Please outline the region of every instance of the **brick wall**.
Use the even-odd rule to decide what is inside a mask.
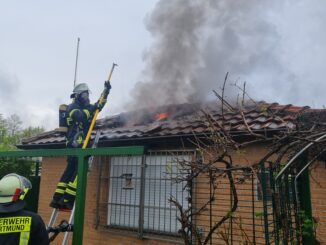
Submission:
[[[137,233],[125,231],[110,231],[102,227],[95,228],[96,220],[96,203],[98,184],[99,170],[98,165],[95,160],[91,174],[88,177],[86,196],[85,216],[84,223],[84,232],[83,245],[105,245],[109,244],[120,245],[157,245],[180,244],[180,240],[175,238],[174,237],[175,242],[171,241],[172,242],[161,241],[162,237],[158,237],[157,239],[140,239],[137,237]],[[40,189],[39,208],[39,213],[46,224],[48,223],[52,210],[49,205],[51,199],[57,183],[66,166],[66,162],[65,158],[44,158],[42,164],[42,173]],[[63,219],[69,220],[69,214],[65,213],[60,213],[57,219],[57,224]],[[64,234],[60,234],[52,244],[55,245],[60,245]],[[100,220],[106,220],[105,206],[104,208],[102,204]],[[105,181],[103,181],[104,185],[102,189],[102,195],[101,196],[103,200],[107,191]],[[173,237],[168,239],[173,240]]]
[[[106,207],[108,182],[107,175],[102,175],[99,205],[97,208],[99,172],[99,166],[95,161],[93,169],[88,179],[85,213],[84,238],[83,237],[84,244],[95,244],[138,245],[149,245],[153,244],[157,245],[180,244],[180,240],[176,238],[162,237],[147,239],[139,239],[136,232],[120,231],[110,230],[102,226],[95,227],[98,222],[105,223],[106,219]],[[62,157],[60,158],[44,158],[42,165],[42,173],[40,189],[39,208],[39,213],[43,218],[46,224],[49,220],[52,209],[48,206],[51,199],[57,183],[66,165],[66,159]],[[311,171],[311,188],[313,215],[318,221],[317,231],[319,240],[325,242],[326,232],[326,169],[324,164],[318,164]],[[243,190],[238,192],[242,195],[239,203],[241,204],[236,214],[238,223],[234,225],[244,224],[246,218],[248,224],[254,223],[259,226],[263,220],[260,216],[254,217],[262,209],[262,202],[255,199],[255,207],[254,211],[250,206],[245,208],[246,202],[251,203],[255,190],[251,190],[252,178],[247,178],[239,188]],[[258,161],[266,152],[267,148],[262,145],[249,147],[244,151],[240,153],[234,153],[233,158],[234,162],[249,166]],[[221,182],[218,196],[213,206],[212,211],[216,217],[222,215],[221,210],[228,211],[227,205],[222,209],[220,208],[223,201],[227,203],[231,201],[224,197],[229,197],[229,189],[227,179],[223,178]],[[207,195],[208,186],[204,176],[202,181],[197,187],[198,197]],[[202,224],[207,227],[209,220],[206,216],[198,217],[198,224]],[[69,214],[60,214],[57,220],[69,219]],[[262,227],[257,226],[256,235],[262,236]],[[53,244],[61,244],[62,235],[59,235]],[[245,235],[253,237],[253,232],[249,227],[249,231]],[[104,173],[108,173],[108,166],[106,163],[103,170]],[[162,241],[161,238],[170,239],[170,242]],[[244,234],[242,232],[238,236],[239,240]],[[99,207],[99,212],[96,211]],[[97,213],[100,216],[96,217]]]
[[[194,221],[202,234],[206,237],[210,229],[225,216],[231,216],[221,225],[214,232],[212,236],[212,244],[216,245],[229,243],[238,244],[265,244],[264,234],[263,205],[263,201],[258,199],[257,192],[258,180],[255,172],[239,170],[231,172],[234,181],[238,200],[235,212],[230,213],[234,198],[231,194],[230,183],[226,174],[218,175],[215,181],[216,186],[214,200],[202,211],[200,215],[197,215]],[[235,168],[241,163],[241,167],[247,167],[258,163],[261,157],[266,154],[266,147],[259,147],[248,147],[241,152],[234,152],[232,157]],[[207,202],[214,191],[213,187],[209,182],[209,175],[202,175],[196,180],[195,189],[195,194],[193,204],[194,209],[201,209]],[[227,167],[221,163],[215,166],[222,169]],[[208,158],[204,161],[209,162]]]

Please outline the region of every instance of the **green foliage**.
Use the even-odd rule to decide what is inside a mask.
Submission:
[[[254,215],[256,217],[263,217],[264,213],[265,212],[255,212]]]
[[[231,218],[233,216],[233,212],[231,210],[227,212],[226,216],[227,218]]]
[[[42,127],[27,127],[27,128],[22,130],[21,132],[21,136],[22,140],[23,138],[27,138],[32,137],[41,133],[45,131],[44,130]]]
[[[44,131],[44,129],[40,127],[29,127],[22,130],[22,122],[19,117],[15,114],[5,118],[0,113],[0,151],[15,150],[17,144],[21,143],[22,139],[34,136]],[[0,178],[9,173],[14,172],[23,175],[27,177],[31,175],[34,164],[32,161],[28,160],[12,158],[0,158]]]
[[[16,173],[27,177],[32,175],[32,168],[34,167],[34,163],[31,161],[26,160],[22,159],[12,158],[0,158],[0,178],[1,178],[7,174],[12,173]]]
[[[286,165],[286,163],[282,162],[280,163],[279,164],[279,168],[278,169],[273,171],[273,177],[275,178]]]
[[[15,145],[19,144],[23,138],[26,138],[34,136],[44,131],[45,130],[41,127],[28,127],[24,129],[22,129],[22,122],[18,116],[14,114],[7,118],[4,118],[0,113],[0,151],[16,149]]]
[[[315,223],[313,219],[307,216],[304,210],[300,210],[298,213],[299,217],[301,221],[301,228],[300,232],[303,236],[308,237],[314,236],[314,232],[315,233],[317,227],[317,223]]]

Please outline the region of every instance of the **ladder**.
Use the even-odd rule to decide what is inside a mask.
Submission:
[[[59,213],[60,209],[56,208],[54,208],[50,217],[50,220],[47,227],[51,232],[51,229],[55,223]],[[96,148],[101,134],[100,130],[97,130],[94,141],[92,147],[92,148]],[[70,212],[71,212],[68,224],[72,227],[74,220],[75,202],[72,209]],[[69,234],[70,234],[70,230],[66,231],[65,232],[64,237],[62,243],[62,245],[64,245],[68,244]],[[92,168],[94,156],[90,156],[90,157],[88,160],[88,174],[89,174]]]

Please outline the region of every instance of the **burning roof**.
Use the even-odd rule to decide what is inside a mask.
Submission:
[[[221,125],[232,134],[239,134],[247,131],[247,127],[256,132],[278,131],[295,128],[295,119],[299,113],[317,111],[308,107],[301,107],[290,105],[280,105],[276,103],[271,104],[269,103],[261,102],[247,106],[242,110],[243,116],[237,110],[233,111],[227,111],[222,114],[220,106],[215,102],[203,104],[188,104],[172,105],[149,109],[123,113],[110,117],[98,120],[94,130],[101,130],[100,142],[106,142],[124,140],[147,139],[152,138],[184,136],[205,134],[209,131],[208,126],[203,117],[204,112],[209,113],[215,121],[217,125]],[[31,138],[25,139],[19,147],[24,148],[37,147],[64,146],[65,139],[62,133],[53,130]]]

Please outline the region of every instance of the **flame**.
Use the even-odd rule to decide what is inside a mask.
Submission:
[[[156,122],[157,121],[161,121],[164,120],[168,118],[168,113],[164,112],[165,113],[160,113],[156,114],[154,118]]]

